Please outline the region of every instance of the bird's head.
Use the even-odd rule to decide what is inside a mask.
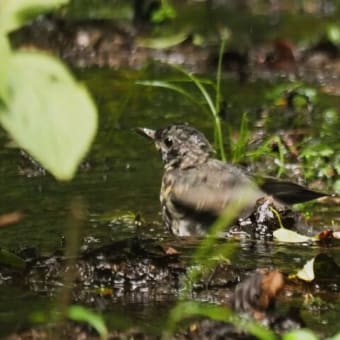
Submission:
[[[137,131],[141,134],[154,141],[156,148],[160,151],[165,167],[169,169],[174,168],[188,168],[205,162],[214,152],[213,148],[204,135],[194,128],[187,125],[177,124],[173,124],[161,129],[155,130],[144,128],[137,128]]]

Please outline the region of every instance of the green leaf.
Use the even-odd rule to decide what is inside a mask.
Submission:
[[[315,334],[311,331],[307,329],[299,329],[291,331],[283,335],[282,339],[285,340],[318,340],[318,339]]]
[[[339,179],[335,181],[333,185],[334,191],[335,193],[340,194],[340,179]]]
[[[276,230],[273,233],[274,238],[281,242],[292,243],[300,243],[313,241],[314,243],[316,240],[316,238],[306,236],[285,228],[280,228]]]
[[[334,24],[332,24],[327,28],[326,33],[328,38],[331,42],[335,44],[339,44],[340,40],[340,31],[339,27]]]
[[[2,101],[3,102],[7,102],[6,101],[8,97],[8,77],[9,67],[11,52],[9,44],[7,37],[1,34],[0,35],[0,54],[1,58],[0,67],[0,105]]]
[[[5,249],[1,249],[0,247],[0,263],[9,267],[22,270],[23,269],[26,267],[26,263],[25,262],[22,258],[12,253]]]
[[[180,321],[196,316],[203,316],[218,321],[222,321],[233,324],[237,327],[255,336],[256,338],[266,340],[275,340],[276,337],[272,331],[266,328],[259,323],[250,319],[241,318],[229,309],[225,307],[195,302],[180,302],[171,310],[167,325],[167,330],[171,333],[175,330],[176,326]]]
[[[11,96],[6,109],[0,110],[0,122],[20,147],[24,148],[59,180],[68,180],[72,178],[81,160],[88,150],[96,132],[97,124],[97,118],[96,109],[86,89],[75,81],[65,67],[57,60],[49,56],[37,53],[19,52],[13,55],[12,62],[10,67],[9,82]]]
[[[9,32],[19,27],[26,22],[32,19],[39,14],[43,13],[56,7],[65,4],[69,2],[69,0],[0,0],[0,31]]]
[[[168,19],[174,19],[176,16],[176,12],[175,8],[168,2],[169,1],[163,0],[162,3],[161,7],[152,14],[152,22],[156,23],[160,23],[163,22]]]
[[[179,31],[175,33],[158,36],[141,37],[137,38],[137,42],[138,46],[147,48],[158,49],[164,49],[179,45],[179,44],[183,42],[188,38],[189,34],[186,30],[182,30],[184,31]]]
[[[68,318],[72,319],[72,320],[80,322],[84,322],[88,324],[94,328],[98,333],[99,334],[101,339],[104,340],[108,338],[108,331],[102,316],[84,307],[78,305],[74,305],[69,307],[68,314]]]
[[[154,81],[150,81],[146,80],[148,81],[137,81],[136,84],[145,86],[156,87],[166,88],[167,89],[172,90],[184,96],[194,103],[200,106],[201,106],[195,97],[193,96],[187,91],[182,87],[173,84],[167,81],[160,81],[156,80]]]
[[[336,334],[334,337],[327,339],[330,340],[340,340],[340,333]]]

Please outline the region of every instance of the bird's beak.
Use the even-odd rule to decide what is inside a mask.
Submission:
[[[155,135],[156,131],[148,128],[143,128],[140,127],[136,128],[137,133],[138,133],[143,136],[147,137],[147,138],[152,140],[153,142],[155,139]]]

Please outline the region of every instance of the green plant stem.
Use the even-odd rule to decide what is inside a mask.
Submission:
[[[285,227],[283,225],[280,213],[274,208],[272,207],[270,207],[270,209],[275,215],[278,221],[280,228],[285,229]]]
[[[223,137],[221,125],[221,121],[219,117],[217,115],[215,118],[215,128],[217,136],[218,148],[220,152],[221,159],[224,161],[226,161],[226,157],[223,142]]]
[[[219,51],[218,64],[216,78],[216,95],[215,106],[217,113],[217,115],[220,111],[221,91],[221,80],[222,70],[223,54],[225,50],[226,40],[227,39],[223,38],[222,37]]]
[[[220,106],[221,98],[221,82],[222,70],[223,54],[225,50],[226,40],[226,39],[222,37],[219,51],[218,64],[216,76],[216,89],[215,110],[216,114],[215,115],[215,142],[216,144],[217,142],[220,153],[221,159],[226,162],[226,157],[224,149],[222,131],[221,126],[221,122],[219,116],[220,110],[221,110]]]

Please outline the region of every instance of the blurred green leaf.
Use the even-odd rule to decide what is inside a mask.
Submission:
[[[155,23],[160,23],[166,21],[164,20],[172,19],[176,17],[176,11],[174,7],[166,0],[162,0],[161,5],[161,7],[152,14],[152,16],[151,21]]]
[[[233,163],[237,163],[241,161],[245,157],[246,151],[250,137],[250,133],[248,121],[248,117],[247,112],[243,113],[241,123],[237,140],[232,139],[232,131],[231,129],[229,133],[230,137],[230,142],[232,153],[232,161]]]
[[[318,338],[311,330],[305,329],[298,329],[296,330],[290,331],[283,335],[282,339],[285,340],[318,340]]]
[[[327,31],[327,36],[330,41],[336,45],[340,43],[340,29],[337,25],[333,24],[332,24],[328,26]]]
[[[156,49],[164,49],[179,45],[181,43],[187,39],[189,35],[189,33],[185,30],[181,30],[183,31],[178,31],[175,33],[169,33],[159,36],[138,37],[137,40],[137,44],[142,47]]]
[[[340,179],[336,180],[333,186],[335,193],[340,194]]]
[[[0,110],[0,121],[4,128],[8,131],[19,146],[25,149],[55,176],[58,180],[68,180],[72,178],[80,162],[88,150],[96,132],[97,124],[97,118],[96,109],[86,89],[75,81],[65,67],[57,60],[49,56],[36,53],[18,52],[13,55],[10,66],[9,83],[11,96],[6,108]]]
[[[100,336],[101,340],[106,340],[108,337],[108,331],[102,316],[82,306],[76,305],[74,305],[69,307],[68,314],[68,318],[78,322],[83,322],[88,324],[96,330]]]
[[[0,263],[4,265],[8,266],[15,269],[24,269],[26,265],[25,261],[20,257],[12,253],[7,250],[3,249],[0,248]]]
[[[334,154],[335,151],[329,146],[324,144],[318,143],[319,144],[314,144],[309,147],[306,147],[301,153],[301,157],[307,158],[307,159],[311,157],[328,157]]]
[[[43,13],[56,7],[65,4],[69,2],[69,0],[0,0],[0,32],[9,32],[16,29],[39,14]]]
[[[337,334],[333,337],[332,338],[328,338],[328,340],[340,340],[340,333]]]
[[[1,34],[0,35],[0,53],[1,57],[0,68],[0,103],[1,105],[1,100],[6,101],[8,97],[8,77],[9,67],[11,52],[9,44],[7,37]]]
[[[217,321],[221,321],[228,322],[233,324],[237,327],[255,336],[259,339],[268,340],[275,340],[276,336],[272,332],[253,320],[242,319],[235,314],[229,309],[225,307],[194,302],[180,302],[172,310],[168,322],[167,328],[170,333],[174,331],[178,322],[187,318],[195,317],[200,316],[207,317]]]

